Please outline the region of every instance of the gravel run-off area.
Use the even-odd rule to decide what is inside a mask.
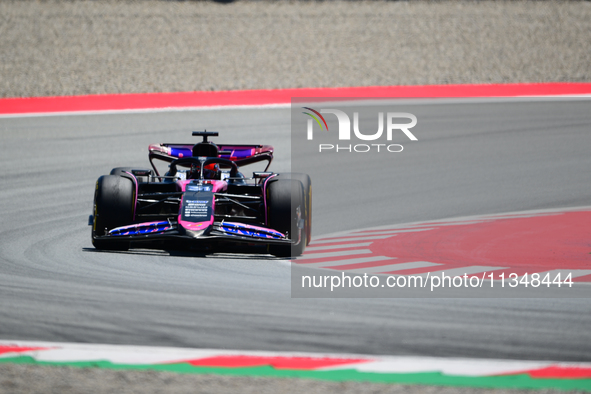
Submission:
[[[368,86],[423,84],[591,81],[591,2],[487,1],[462,2],[388,1],[239,1],[228,4],[200,1],[16,1],[5,0],[0,3],[0,97],[14,97],[145,92],[160,92],[317,87]]]
[[[121,371],[101,369],[0,364],[0,394],[75,394],[79,393],[106,394],[171,394],[192,393],[215,394],[369,394],[565,394],[565,391],[551,390],[478,389],[466,387],[445,387],[356,382],[336,382],[308,379],[248,377],[181,374],[152,371]]]

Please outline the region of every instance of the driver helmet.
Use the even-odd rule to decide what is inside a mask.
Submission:
[[[204,171],[204,178],[207,179],[217,179],[219,178],[220,170],[218,162],[213,164],[209,164],[205,166]]]
[[[220,172],[219,163],[212,163],[214,164],[209,164],[205,166],[203,173],[205,179],[219,179]],[[190,172],[190,179],[198,179],[200,174],[200,166],[196,164],[192,164]]]

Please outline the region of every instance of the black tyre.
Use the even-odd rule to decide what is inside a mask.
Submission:
[[[131,167],[118,167],[111,170],[110,175],[115,175],[128,176],[127,172],[132,173],[135,171],[135,175],[139,182],[148,182],[150,175],[154,172],[150,169]]]
[[[267,209],[268,225],[272,228],[283,233],[287,233],[290,239],[298,243],[294,245],[270,245],[269,250],[270,253],[279,257],[284,257],[297,256],[302,254],[306,245],[306,232],[302,230],[298,227],[298,223],[302,218],[304,221],[304,230],[306,221],[304,213],[305,202],[303,186],[300,181],[293,179],[279,179],[270,183],[267,189]]]
[[[129,249],[129,242],[125,242],[109,240],[98,240],[94,237],[105,235],[105,231],[118,227],[131,224],[133,218],[134,200],[135,189],[132,181],[128,178],[117,175],[106,175],[101,177],[97,180],[94,201],[94,215],[92,231],[92,240],[93,244],[97,249],[114,250],[125,250]]]
[[[306,246],[310,243],[311,239],[312,227],[312,184],[310,176],[308,174],[300,173],[288,173],[284,174],[279,174],[276,179],[293,179],[298,180],[302,183],[304,192],[305,204],[305,211],[304,215],[306,220],[305,224],[306,240]]]

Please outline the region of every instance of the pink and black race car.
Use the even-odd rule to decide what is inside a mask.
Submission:
[[[218,132],[193,132],[193,136],[203,137],[203,141],[196,144],[154,144],[149,146],[149,159],[153,169],[117,167],[97,180],[94,198],[94,212],[90,219],[93,245],[98,249],[113,250],[127,250],[131,247],[172,249],[189,247],[214,251],[239,249],[272,254],[283,257],[300,255],[309,241],[311,233],[311,181],[309,175],[293,173],[279,174],[267,171],[273,158],[273,147],[268,145],[216,145],[207,138],[218,136]],[[266,169],[247,179],[240,171],[240,166],[267,160]],[[161,176],[155,163],[168,164],[168,171]]]

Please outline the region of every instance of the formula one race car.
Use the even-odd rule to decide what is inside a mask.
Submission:
[[[203,141],[196,144],[154,144],[149,146],[149,159],[153,169],[117,167],[97,180],[94,198],[94,212],[90,219],[93,245],[98,249],[115,250],[127,250],[131,247],[174,249],[178,247],[203,248],[207,250],[230,250],[235,246],[283,257],[300,255],[309,241],[311,233],[311,181],[308,175],[295,173],[277,174],[267,171],[273,158],[273,147],[268,145],[216,145],[207,138],[218,136],[218,132],[194,131],[193,136],[203,137]],[[265,171],[253,173],[252,178],[245,178],[238,167],[267,160]],[[169,165],[168,171],[162,176],[158,171],[155,161]]]

